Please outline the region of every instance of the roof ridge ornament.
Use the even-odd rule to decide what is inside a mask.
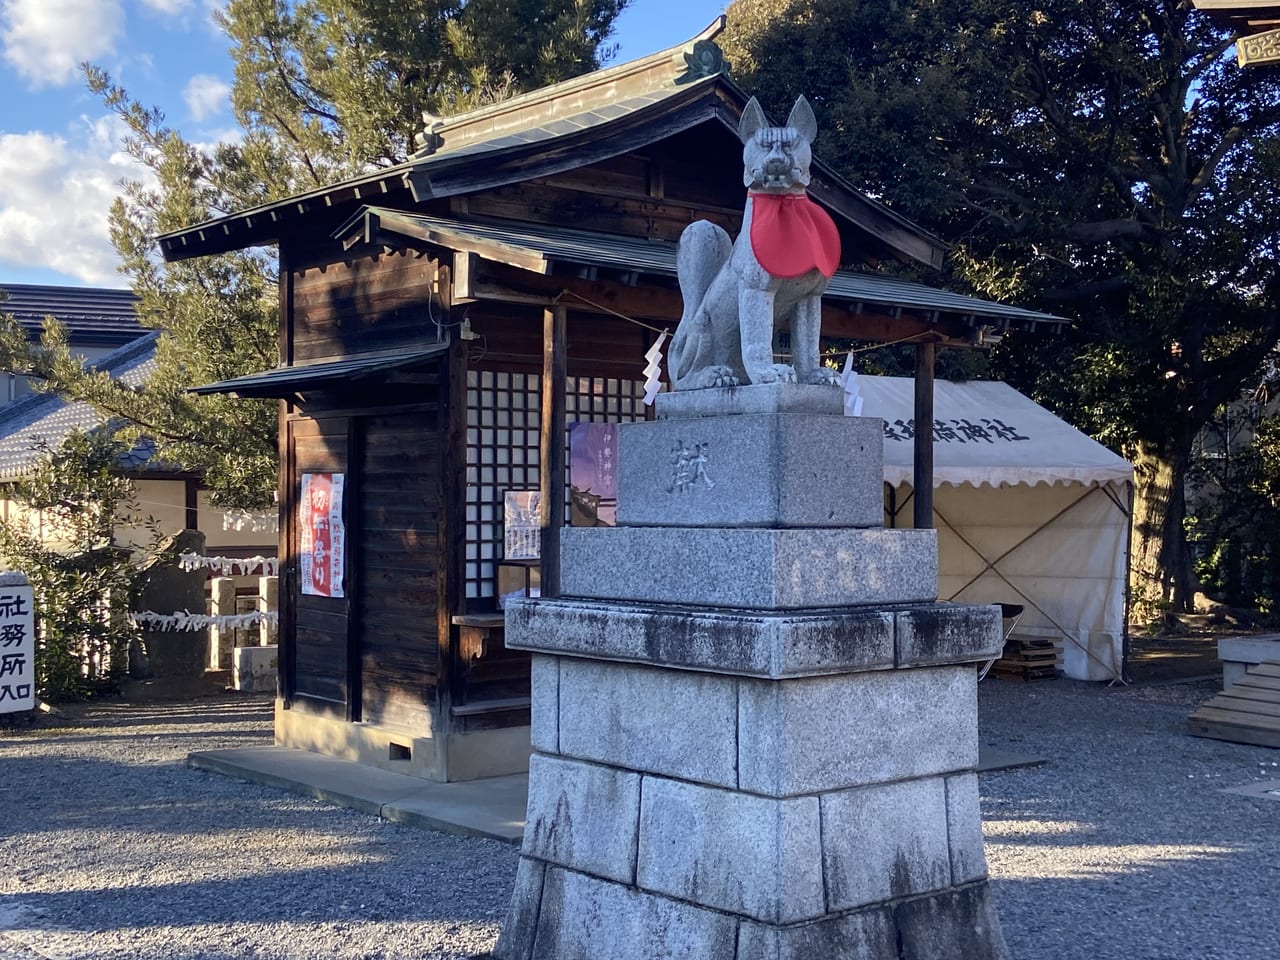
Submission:
[[[1280,61],[1280,29],[1272,29],[1262,32],[1238,37],[1236,41],[1239,67],[1243,67],[1261,64],[1274,64]]]
[[[422,110],[422,117],[424,124],[423,130],[415,135],[414,140],[415,149],[414,158],[431,155],[443,144],[443,138],[439,132],[445,124],[445,119],[434,115],[430,111]]]
[[[682,85],[720,74],[727,75],[730,71],[730,65],[724,58],[723,51],[714,41],[707,39],[695,41],[692,51],[683,52],[686,69],[675,81],[675,85]]]

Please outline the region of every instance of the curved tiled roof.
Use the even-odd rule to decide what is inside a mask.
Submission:
[[[54,394],[33,394],[0,409],[0,481],[17,479],[29,472],[41,455],[42,447],[55,447],[74,432],[92,430],[102,425],[106,420],[90,403],[79,401],[69,402]],[[103,357],[94,364],[95,369],[106,371],[133,387],[143,383],[154,369],[155,347],[160,332],[152,332]],[[122,460],[122,469],[140,469],[149,461],[154,451],[154,445],[143,439]]]
[[[141,336],[146,331],[139,322],[135,310],[137,298],[130,290],[27,284],[7,284],[0,281],[0,292],[9,294],[6,299],[0,299],[0,312],[12,314],[25,328],[38,334],[46,317],[53,316],[62,323],[73,343],[123,346]]]

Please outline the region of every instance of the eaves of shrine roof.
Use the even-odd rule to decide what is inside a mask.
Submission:
[[[377,207],[364,207],[334,232],[334,238],[347,243],[394,244],[398,238],[407,238],[454,251],[473,253],[482,258],[544,275],[555,273],[558,266],[611,269],[625,273],[675,279],[677,246],[674,242],[515,221],[443,219]],[[824,302],[844,304],[856,312],[913,312],[932,322],[944,316],[960,320],[972,326],[985,325],[1031,329],[1042,326],[1053,328],[1069,322],[1066,318],[960,294],[881,274],[843,269],[832,277],[823,296]]]
[[[1217,20],[1240,30],[1245,30],[1251,27],[1269,26],[1280,23],[1280,3],[1275,0],[1193,0],[1194,6]]]
[[[691,41],[652,55],[555,84],[468,113],[430,121],[422,148],[406,162],[336,184],[158,237],[165,259],[178,260],[276,242],[301,216],[362,203],[416,202],[465,194],[547,176],[610,159],[711,121],[735,132],[748,96],[718,67],[703,77],[693,70],[697,55],[719,50],[708,42],[723,28],[723,16]],[[810,194],[863,233],[880,255],[941,267],[946,245],[932,234],[857,190],[815,157]]]

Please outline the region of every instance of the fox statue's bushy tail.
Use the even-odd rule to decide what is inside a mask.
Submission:
[[[683,314],[668,353],[668,371],[673,384],[678,388],[682,378],[706,365],[698,362],[698,347],[712,343],[711,321],[705,306],[706,293],[721,270],[728,264],[734,245],[726,231],[710,221],[700,220],[689,225],[681,234],[677,259],[677,275],[684,306]]]

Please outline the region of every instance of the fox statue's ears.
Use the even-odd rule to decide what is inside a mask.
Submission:
[[[817,138],[817,122],[812,109],[805,97],[801,94],[797,99],[790,113],[786,126],[796,130],[802,138],[811,143]],[[757,130],[769,126],[768,120],[754,95],[748,102],[741,117],[738,133],[740,141],[745,145],[753,139]]]
[[[799,95],[791,111],[787,121],[787,126],[796,130],[802,138],[812,144],[817,136],[817,122],[813,111],[805,96]]]
[[[756,98],[753,96],[748,102],[743,112],[738,130],[739,139],[744,145],[748,143],[754,138],[756,131],[769,125],[766,117]]]

